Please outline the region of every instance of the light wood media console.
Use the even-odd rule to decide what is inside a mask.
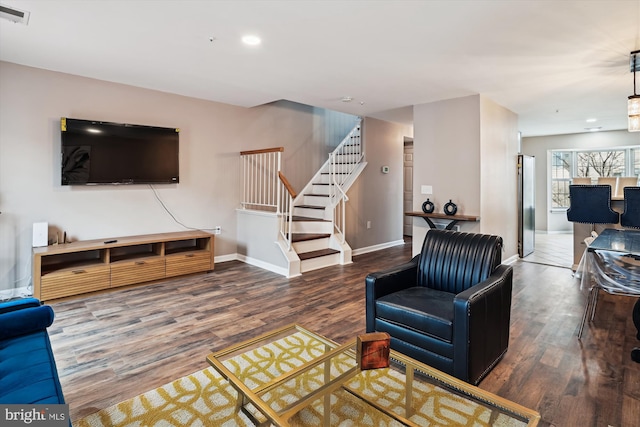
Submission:
[[[33,290],[34,297],[44,301],[129,285],[199,272],[214,270],[214,235],[201,231],[186,231],[137,236],[130,236],[68,243],[33,249]]]

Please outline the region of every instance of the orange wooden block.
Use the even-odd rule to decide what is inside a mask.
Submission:
[[[356,356],[361,370],[381,368],[385,368],[389,366],[390,345],[390,334],[383,332],[377,332],[360,335],[357,338],[357,343]]]

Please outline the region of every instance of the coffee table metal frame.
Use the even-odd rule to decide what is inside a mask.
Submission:
[[[391,411],[346,385],[347,381],[361,372],[357,364],[334,378],[330,378],[331,359],[340,355],[347,355],[355,361],[356,349],[356,338],[344,344],[340,345],[297,324],[292,324],[207,355],[207,361],[219,374],[223,376],[238,393],[238,410],[242,410],[252,421],[259,425],[267,426],[272,424],[281,427],[288,427],[290,418],[312,402],[324,397],[325,414],[329,412],[331,393],[338,389],[343,389],[377,410],[406,426],[419,426],[407,418]],[[325,344],[325,353],[285,373],[265,384],[254,388],[249,387],[224,365],[224,361],[235,356],[298,332],[302,333]],[[405,410],[408,418],[412,415],[412,396],[413,382],[416,376],[431,380],[451,392],[485,405],[497,408],[525,421],[529,427],[537,426],[540,416],[537,412],[478,388],[399,353],[391,350],[391,365],[401,365],[406,376],[405,389]],[[302,374],[320,366],[325,364],[325,372],[324,384],[312,392],[279,411],[275,411],[261,396]],[[265,417],[266,421],[260,422],[254,414],[246,407],[250,404]],[[329,425],[329,417],[325,417],[325,425]]]

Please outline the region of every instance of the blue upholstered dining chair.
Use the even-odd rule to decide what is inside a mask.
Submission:
[[[624,211],[620,218],[620,223],[623,227],[640,228],[640,187],[624,187]]]
[[[621,214],[620,222],[623,227],[640,228],[640,187],[635,186],[631,187],[623,187],[624,201],[624,210],[622,216]],[[638,330],[637,338],[640,339],[640,300],[638,300],[634,306],[632,316],[634,324]],[[631,357],[635,362],[640,363],[640,347],[637,347],[632,350]]]
[[[619,220],[619,213],[611,209],[611,185],[569,185],[570,202],[570,206],[567,212],[567,217],[568,221],[573,222],[593,224],[617,224]]]

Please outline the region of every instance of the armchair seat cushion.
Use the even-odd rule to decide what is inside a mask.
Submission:
[[[391,323],[420,331],[424,334],[452,343],[454,308],[453,302],[455,295],[451,293],[420,286],[408,288],[382,297],[375,301],[377,316]]]

